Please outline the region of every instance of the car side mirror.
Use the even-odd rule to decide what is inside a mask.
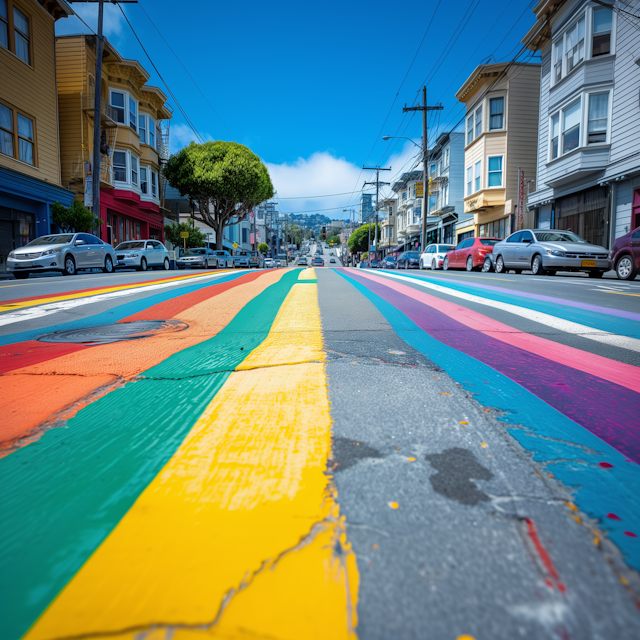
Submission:
[[[84,245],[86,241],[79,239],[75,241],[74,245],[77,246]]]

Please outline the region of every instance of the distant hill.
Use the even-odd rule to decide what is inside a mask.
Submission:
[[[319,214],[288,214],[291,221],[303,227],[310,228],[319,233],[321,227],[327,225],[334,220],[341,220],[339,219],[332,219],[326,216]]]

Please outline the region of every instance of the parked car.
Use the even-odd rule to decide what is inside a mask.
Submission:
[[[266,257],[264,260],[264,268],[274,268],[277,266],[275,261],[274,259],[270,257]]]
[[[230,253],[226,250],[213,250],[213,254],[217,257],[218,267],[223,268],[234,268],[234,263],[233,258]]]
[[[177,258],[176,265],[178,269],[207,268],[216,268],[218,265],[218,259],[214,251],[208,248],[203,247],[189,249],[181,256]]]
[[[324,259],[320,256],[315,256],[312,262],[312,266],[314,267],[318,266],[319,267],[323,267],[324,265]]]
[[[493,247],[492,264],[497,274],[510,270],[520,273],[524,270],[531,270],[534,275],[554,275],[558,271],[587,272],[590,277],[599,278],[610,268],[609,254],[606,248],[589,243],[571,231],[531,229],[515,232],[504,240],[499,242]]]
[[[248,268],[249,266],[249,260],[248,251],[239,251],[232,256],[233,262],[233,267],[236,268],[243,268],[241,267]]]
[[[101,268],[105,273],[112,273],[117,260],[113,247],[91,234],[85,233],[67,233],[65,234],[54,234],[42,236],[19,248],[12,250],[8,255],[6,262],[6,268],[9,273],[13,273],[16,279],[25,279],[32,273],[56,271],[60,272],[64,275],[75,275],[79,269]]]
[[[626,280],[633,280],[640,271],[640,226],[634,230],[616,239],[609,255],[609,262],[610,268],[615,270],[619,279]]]
[[[297,265],[300,266],[308,266],[307,258],[301,257],[297,260]]]
[[[330,264],[337,264],[337,262],[336,258],[332,256],[329,261]]]
[[[168,270],[170,266],[169,253],[161,242],[155,240],[147,239],[143,240],[128,241],[118,244],[115,250],[117,261],[116,268],[133,268],[141,271],[145,271],[149,268],[158,268]]]
[[[454,246],[449,244],[431,244],[426,247],[420,258],[420,268],[423,269],[429,268],[435,270],[442,268],[446,254],[450,251],[454,249]]]
[[[386,269],[391,269],[395,268],[396,260],[397,259],[393,256],[386,256],[381,262],[381,268]]]
[[[493,251],[494,245],[501,240],[497,238],[467,238],[461,242],[453,249],[448,252],[444,258],[443,265],[443,270],[454,269],[464,269],[471,271],[478,269],[482,269],[485,262],[485,258]]]
[[[419,252],[415,251],[407,251],[400,254],[397,259],[395,269],[401,269],[420,268],[420,256]]]
[[[370,264],[371,268],[381,268],[381,261],[378,259],[371,259]]]
[[[245,253],[248,255],[249,267],[252,268],[259,268],[261,265],[263,259],[261,254],[257,251],[249,251]]]

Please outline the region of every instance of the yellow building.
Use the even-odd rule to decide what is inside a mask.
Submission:
[[[6,256],[13,249],[51,231],[50,205],[57,201],[68,206],[73,199],[73,194],[62,188],[59,146],[55,56],[55,22],[74,13],[64,0],[0,0],[0,271],[4,271]]]
[[[535,179],[536,168],[541,64],[521,63],[498,63],[478,66],[456,94],[458,100],[466,104],[465,134],[464,213],[473,213],[473,227],[469,227],[476,237],[504,237],[516,229],[519,191],[518,166],[522,169],[526,180]],[[525,207],[523,227],[529,226]]]
[[[109,42],[105,41],[101,80],[101,135],[100,216],[103,221],[99,232],[103,240],[115,244],[127,240],[145,238],[164,239],[163,184],[160,169],[160,160],[168,158],[168,122],[172,115],[163,92],[156,87],[147,85],[149,75],[139,62],[123,58]],[[80,197],[84,197],[86,176],[90,175],[93,156],[93,143],[96,40],[94,36],[76,35],[57,37],[56,42],[57,75],[60,117],[62,180]]]

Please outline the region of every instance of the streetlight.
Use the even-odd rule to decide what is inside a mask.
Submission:
[[[416,143],[415,141],[408,137],[402,136],[383,136],[383,140],[387,141],[390,139],[404,139],[408,140],[414,144],[414,145],[420,149],[422,149],[422,146]]]

